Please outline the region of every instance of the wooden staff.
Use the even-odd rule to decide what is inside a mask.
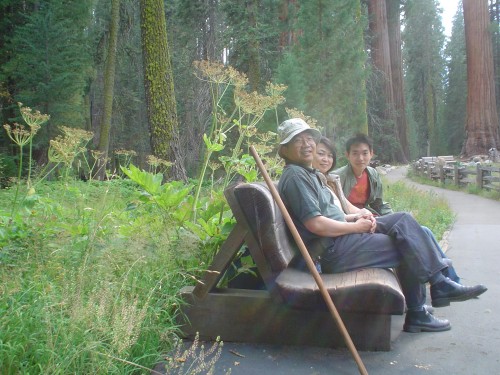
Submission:
[[[327,290],[319,273],[292,220],[280,196],[268,174],[258,154],[253,146],[250,146],[250,151],[257,164],[258,167],[274,199],[278,206],[293,237],[294,238],[310,272],[315,280],[331,314],[341,333],[347,346],[351,353],[358,367],[360,374],[365,375],[369,375],[358,353],[346,328],[336,308],[330,295]]]

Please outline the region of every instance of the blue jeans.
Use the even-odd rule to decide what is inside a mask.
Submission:
[[[441,272],[445,275],[445,276],[458,283],[460,282],[460,278],[457,274],[454,268],[450,259],[446,257],[446,256],[430,229],[426,226],[422,226],[422,228],[431,239],[434,243],[440,254],[447,264],[449,266]]]
[[[375,233],[350,234],[336,237],[333,246],[322,256],[321,263],[323,273],[337,273],[350,271],[355,269],[372,267],[379,268],[395,268],[399,278],[408,309],[413,310],[421,309],[425,302],[425,284],[433,275],[447,268],[440,249],[434,237],[429,235],[415,220],[409,213],[399,212],[377,218],[377,228]]]

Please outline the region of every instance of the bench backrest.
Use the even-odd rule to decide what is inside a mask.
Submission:
[[[226,192],[226,197],[235,217],[238,222],[244,222],[249,229],[252,241],[246,241],[254,260],[266,284],[273,283],[278,274],[286,268],[298,252],[297,248],[290,234],[283,217],[267,186],[262,183],[242,183],[234,187],[229,188]]]

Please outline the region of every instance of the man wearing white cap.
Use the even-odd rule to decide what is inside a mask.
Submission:
[[[443,261],[432,241],[410,214],[401,212],[375,218],[370,214],[365,214],[355,221],[347,222],[345,215],[334,203],[332,194],[327,185],[322,174],[311,168],[317,142],[321,135],[317,129],[311,128],[303,119],[295,118],[283,122],[278,129],[280,140],[279,155],[285,159],[286,165],[278,185],[280,195],[313,259],[320,261],[323,272],[338,273],[366,267],[385,268],[396,268],[406,301],[408,311],[405,319],[404,330],[410,332],[432,331],[431,332],[450,330],[449,320],[436,318],[424,308],[425,297],[422,293],[422,284],[429,282],[431,286],[432,305],[436,307],[447,306],[451,302],[464,301],[475,297],[488,290],[482,284],[471,287],[458,284],[445,277],[442,272],[447,266]]]

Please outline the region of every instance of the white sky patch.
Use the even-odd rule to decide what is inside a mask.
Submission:
[[[442,18],[443,26],[445,30],[444,32],[447,37],[451,36],[453,18],[457,10],[459,4],[462,0],[439,0],[440,7],[443,9]]]

